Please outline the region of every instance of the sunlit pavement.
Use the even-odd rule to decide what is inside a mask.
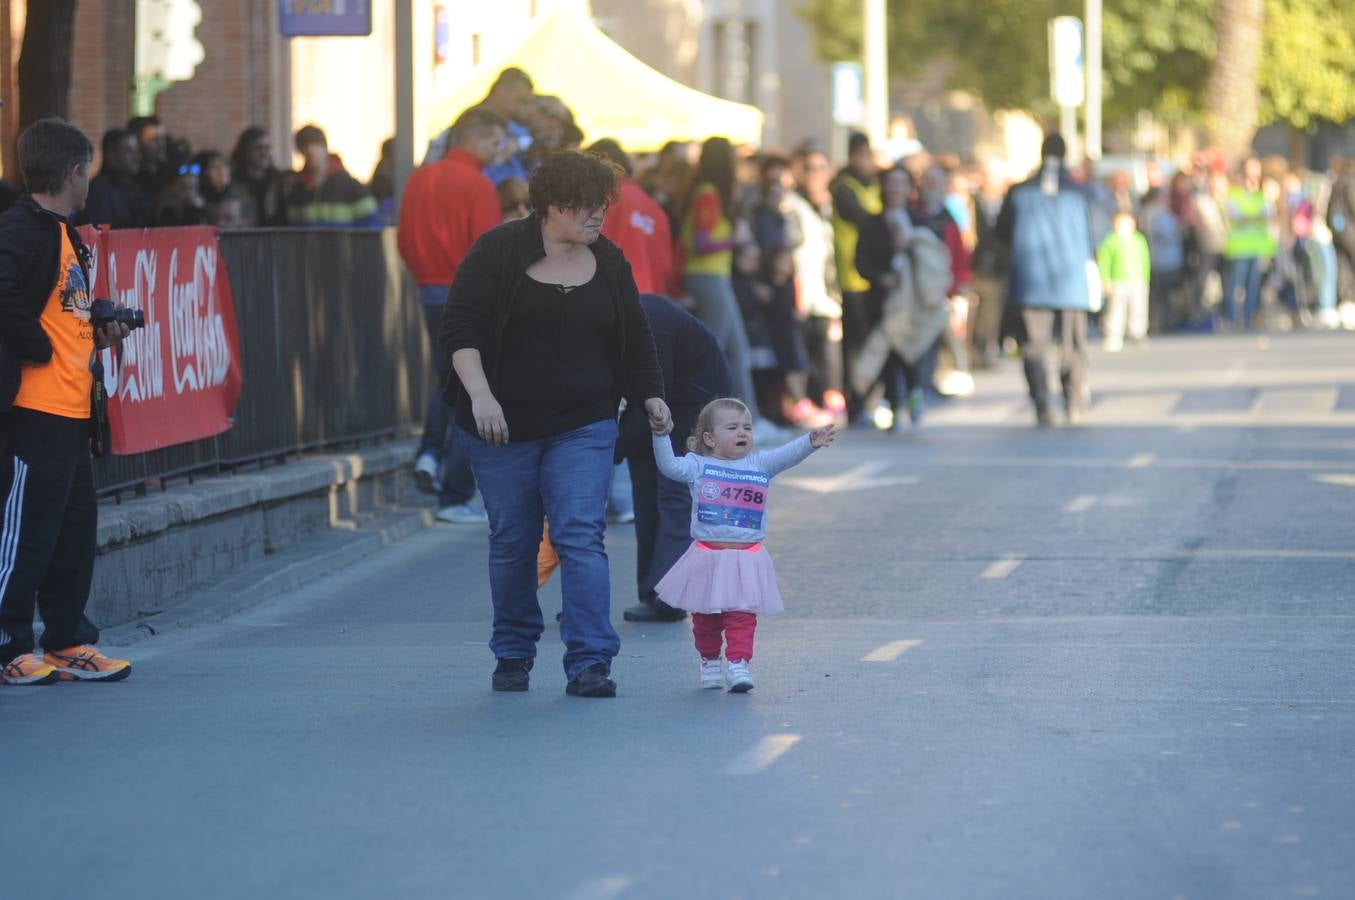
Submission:
[[[491,694],[483,529],[439,525],[304,591],[219,624],[170,633],[125,648],[137,671],[126,684],[0,689],[10,822],[1,841],[5,897],[35,896],[57,885],[104,897],[824,898],[1348,897],[1355,893],[1355,516],[1355,337],[1320,334],[1175,339],[1092,359],[1093,404],[1083,427],[1035,430],[1015,361],[979,375],[976,396],[933,408],[922,427],[891,435],[855,430],[778,481],[769,536],[789,612],[760,624],[752,694],[700,691],[688,626],[621,623],[619,610],[633,597],[633,533],[628,525],[609,531],[617,627],[623,639],[615,701],[566,698],[556,629],[548,626],[529,694]],[[557,585],[542,592],[548,619],[558,607]]]

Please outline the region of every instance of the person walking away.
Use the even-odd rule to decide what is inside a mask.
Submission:
[[[346,171],[339,156],[328,151],[325,133],[315,125],[307,125],[296,131],[295,147],[305,160],[305,164],[293,184],[287,198],[287,223],[294,226],[365,229],[382,227],[376,199],[367,188]]]
[[[724,684],[721,654],[728,663],[727,683],[730,693],[746,693],[755,687],[750,670],[758,615],[783,612],[784,608],[771,559],[762,544],[766,534],[770,481],[778,474],[805,460],[814,451],[832,443],[837,429],[830,424],[771,451],[754,450],[752,413],[736,398],[720,398],[704,407],[687,442],[688,453],[676,457],[670,439],[671,423],[653,428],[653,451],[659,471],[668,478],[688,485],[692,504],[690,527],[692,544],[656,586],[659,598],[671,606],[692,613],[694,639],[700,658],[700,684],[703,689],[720,689]]]
[[[91,461],[91,418],[97,349],[118,345],[129,334],[127,324],[111,323],[96,329],[90,317],[90,254],[71,222],[87,198],[93,146],[82,131],[59,118],[46,118],[27,127],[18,139],[19,162],[28,191],[0,219],[0,367],[0,492],[6,507],[0,541],[7,550],[0,565],[0,682],[13,685],[49,684],[58,680],[119,681],[130,675],[130,663],[105,656],[96,646],[100,632],[86,615],[96,555],[98,510]],[[43,619],[42,654],[35,653],[34,606]]]
[[[1109,352],[1117,352],[1123,348],[1126,333],[1136,344],[1146,340],[1149,329],[1150,284],[1153,276],[1150,246],[1145,236],[1137,230],[1134,218],[1129,212],[1119,212],[1114,218],[1112,231],[1098,249],[1097,264],[1107,302],[1102,318],[1104,325],[1104,348]]]
[[[1255,318],[1259,310],[1263,267],[1275,254],[1277,248],[1274,234],[1275,210],[1263,193],[1261,161],[1253,157],[1245,160],[1240,169],[1238,181],[1227,192],[1224,210],[1227,233],[1224,252],[1226,264],[1223,288],[1223,309],[1225,320],[1231,328],[1238,325],[1236,294],[1240,289],[1244,294],[1241,321],[1242,329],[1250,331],[1255,327]]]
[[[848,138],[848,162],[831,183],[837,278],[842,297],[843,315],[843,357],[845,370],[851,371],[854,355],[871,329],[871,318],[867,309],[870,284],[856,268],[856,249],[860,227],[882,210],[881,192],[873,152],[868,138],[857,131]],[[856,420],[861,413],[866,398],[849,391],[848,398],[849,420]]]
[[[1079,422],[1088,402],[1086,337],[1088,312],[1099,297],[1099,279],[1093,260],[1088,199],[1063,166],[1067,148],[1061,135],[1047,135],[1041,147],[1042,165],[1034,176],[1009,190],[998,218],[997,235],[1011,247],[1012,268],[1008,301],[1020,310],[1020,341],[1025,373],[1038,424],[1044,428],[1053,424],[1046,363],[1050,345],[1057,333],[1060,356],[1060,376],[1067,419],[1071,425]]]
[[[448,294],[459,267],[479,237],[501,223],[499,195],[483,170],[496,154],[504,136],[504,121],[490,110],[478,106],[463,114],[453,129],[453,147],[438,161],[418,168],[411,174],[405,192],[397,229],[397,248],[419,287],[421,305],[429,335],[436,388],[430,395],[414,469],[416,484],[422,492],[438,495],[437,519],[451,524],[473,524],[486,521],[485,513],[474,504],[475,483],[471,468],[452,420],[452,410],[441,395],[451,370],[450,355],[440,351],[436,340]]]
[[[659,475],[651,441],[651,431],[644,410],[629,406],[620,419],[617,455],[624,458],[631,474],[635,513],[638,603],[622,613],[626,621],[678,621],[687,615],[659,599],[655,586],[690,546],[691,496],[685,485]],[[699,320],[668,299],[654,294],[642,294],[640,299],[650,325],[663,379],[665,395],[673,420],[672,440],[683,442],[673,450],[685,450],[685,436],[694,429],[700,412],[710,401],[728,395],[732,381],[728,364],[713,333]]]
[[[605,160],[564,150],[544,160],[528,182],[533,216],[501,225],[480,237],[456,273],[440,329],[440,342],[454,365],[444,395],[451,404],[489,515],[489,571],[494,617],[490,648],[498,661],[490,683],[495,691],[525,691],[544,625],[537,595],[537,557],[545,518],[561,562],[563,611],[560,627],[569,696],[613,697],[617,688],[609,670],[621,643],[610,621],[610,576],[605,545],[605,505],[617,436],[616,413],[622,397],[646,413],[653,427],[671,426],[652,337],[628,264],[618,248],[600,234],[606,208],[615,198],[620,173]]]

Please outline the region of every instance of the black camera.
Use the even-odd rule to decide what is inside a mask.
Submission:
[[[90,309],[90,315],[93,326],[101,330],[112,323],[125,324],[132,330],[144,327],[145,323],[144,312],[139,309],[116,306],[112,301],[105,299],[96,299],[91,302]]]

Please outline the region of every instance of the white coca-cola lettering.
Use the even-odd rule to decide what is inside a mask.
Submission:
[[[133,331],[121,344],[121,365],[117,363],[113,354],[105,352],[103,356],[106,370],[105,385],[110,395],[127,402],[135,402],[164,396],[164,365],[161,337],[161,325],[155,318],[155,287],[158,257],[154,251],[138,250],[135,256],[131,284],[125,288],[119,286],[119,252],[109,252],[107,256],[109,290],[115,303],[131,308],[141,309],[145,317],[145,327]]]
[[[178,282],[178,248],[171,252],[168,277],[171,356],[175,390],[180,394],[205,390],[225,384],[231,366],[230,349],[226,339],[223,319],[217,310],[215,289],[219,257],[215,248],[200,245],[195,249],[191,280]]]

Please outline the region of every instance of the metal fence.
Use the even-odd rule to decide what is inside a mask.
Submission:
[[[143,491],[168,479],[221,471],[317,449],[412,433],[420,424],[431,385],[428,342],[416,288],[399,259],[393,230],[367,232],[269,229],[222,233],[220,245],[234,295],[243,372],[242,390],[231,429],[218,437],[131,456],[111,456],[95,461],[95,477],[101,494],[114,496],[128,490]]]

